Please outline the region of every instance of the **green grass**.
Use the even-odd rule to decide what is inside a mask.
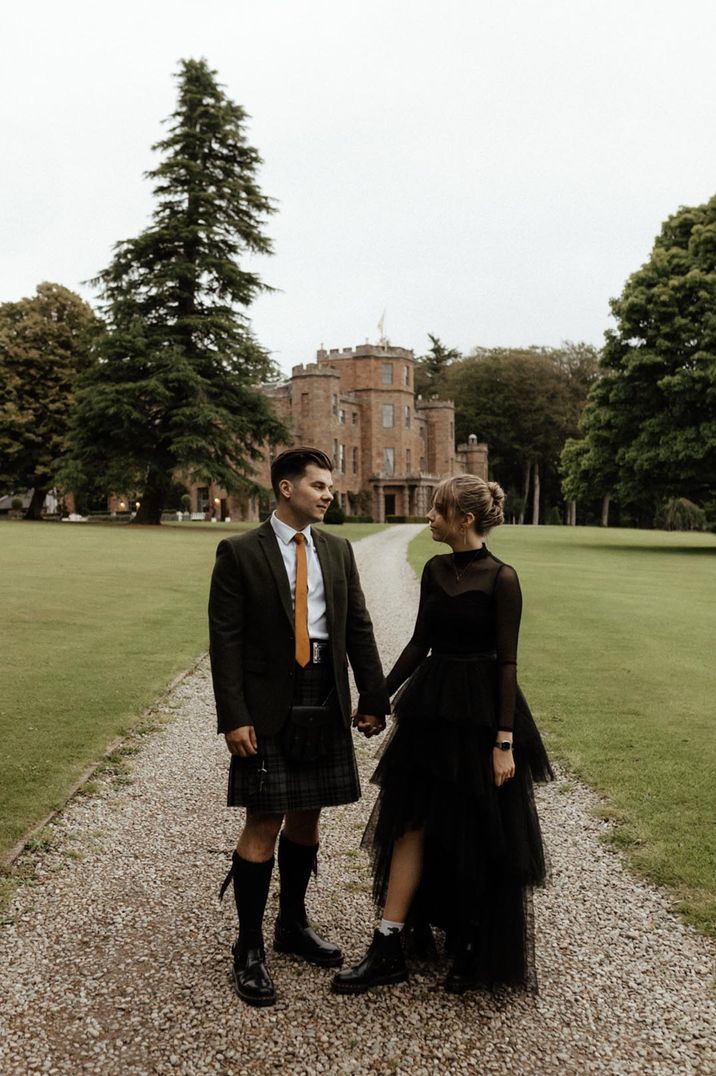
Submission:
[[[520,681],[552,752],[607,799],[604,813],[618,823],[610,838],[626,852],[633,866],[657,884],[670,886],[685,920],[716,935],[716,864],[714,794],[716,786],[716,729],[714,719],[716,692],[716,543],[712,535],[586,528],[507,526],[493,532],[488,547],[519,572],[525,602],[520,644]],[[430,555],[449,551],[424,532],[410,544],[410,561],[418,573]]]
[[[249,524],[181,524],[150,528],[110,525],[27,523],[19,521],[0,524],[0,565],[3,581],[2,633],[3,677],[0,695],[0,853],[6,852],[32,824],[63,803],[68,790],[89,763],[99,758],[112,739],[131,730],[144,710],[176,674],[187,668],[208,645],[206,606],[216,544],[222,535],[247,528]],[[377,525],[346,525],[327,528],[354,541],[381,528]],[[119,772],[114,781],[121,783],[128,779]]]

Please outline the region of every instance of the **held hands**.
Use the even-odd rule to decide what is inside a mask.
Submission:
[[[386,727],[385,718],[374,715],[370,715],[360,714],[356,709],[352,716],[352,724],[358,731],[362,733],[368,738],[374,735],[380,734]]]
[[[515,773],[515,764],[512,750],[504,751],[495,746],[492,753],[493,769],[495,783],[498,788],[508,780],[514,777]]]
[[[235,729],[225,733],[225,738],[228,750],[232,755],[236,755],[240,757],[250,757],[257,754],[257,742],[254,725],[247,725]]]

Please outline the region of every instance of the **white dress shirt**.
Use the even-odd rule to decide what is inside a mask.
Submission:
[[[311,530],[310,525],[301,532],[304,536],[307,559],[308,593],[308,629],[310,639],[320,640],[329,638],[327,618],[324,582]],[[296,558],[296,543],[292,540],[297,530],[277,518],[275,511],[270,518],[270,522],[276,536],[287,574],[290,588],[292,604],[295,610]]]

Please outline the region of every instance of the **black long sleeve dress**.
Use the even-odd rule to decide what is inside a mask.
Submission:
[[[374,858],[374,897],[379,907],[384,904],[393,842],[408,830],[424,827],[424,864],[421,884],[412,907],[416,916],[447,930],[452,938],[475,943],[478,954],[478,980],[488,988],[504,984],[536,989],[530,889],[545,880],[545,860],[532,783],[552,778],[548,757],[516,677],[517,647],[522,601],[517,573],[482,547],[478,551],[434,556],[424,567],[415,632],[386,679],[390,695],[404,683],[394,702],[395,725],[372,780],[382,788],[362,841]],[[498,788],[493,781],[492,750],[500,729],[513,730],[516,776]]]

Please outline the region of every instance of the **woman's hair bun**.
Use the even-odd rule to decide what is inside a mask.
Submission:
[[[505,499],[505,493],[501,486],[496,481],[491,481],[487,483],[487,487],[491,494],[494,507],[498,509],[502,509]]]
[[[504,523],[503,505],[505,500],[505,494],[501,486],[494,481],[488,482],[481,477],[470,474],[463,474],[442,480],[435,491],[434,502],[436,508],[446,519],[453,519],[458,515],[464,515],[471,513],[474,517],[474,529],[480,534],[486,534],[494,527]]]

